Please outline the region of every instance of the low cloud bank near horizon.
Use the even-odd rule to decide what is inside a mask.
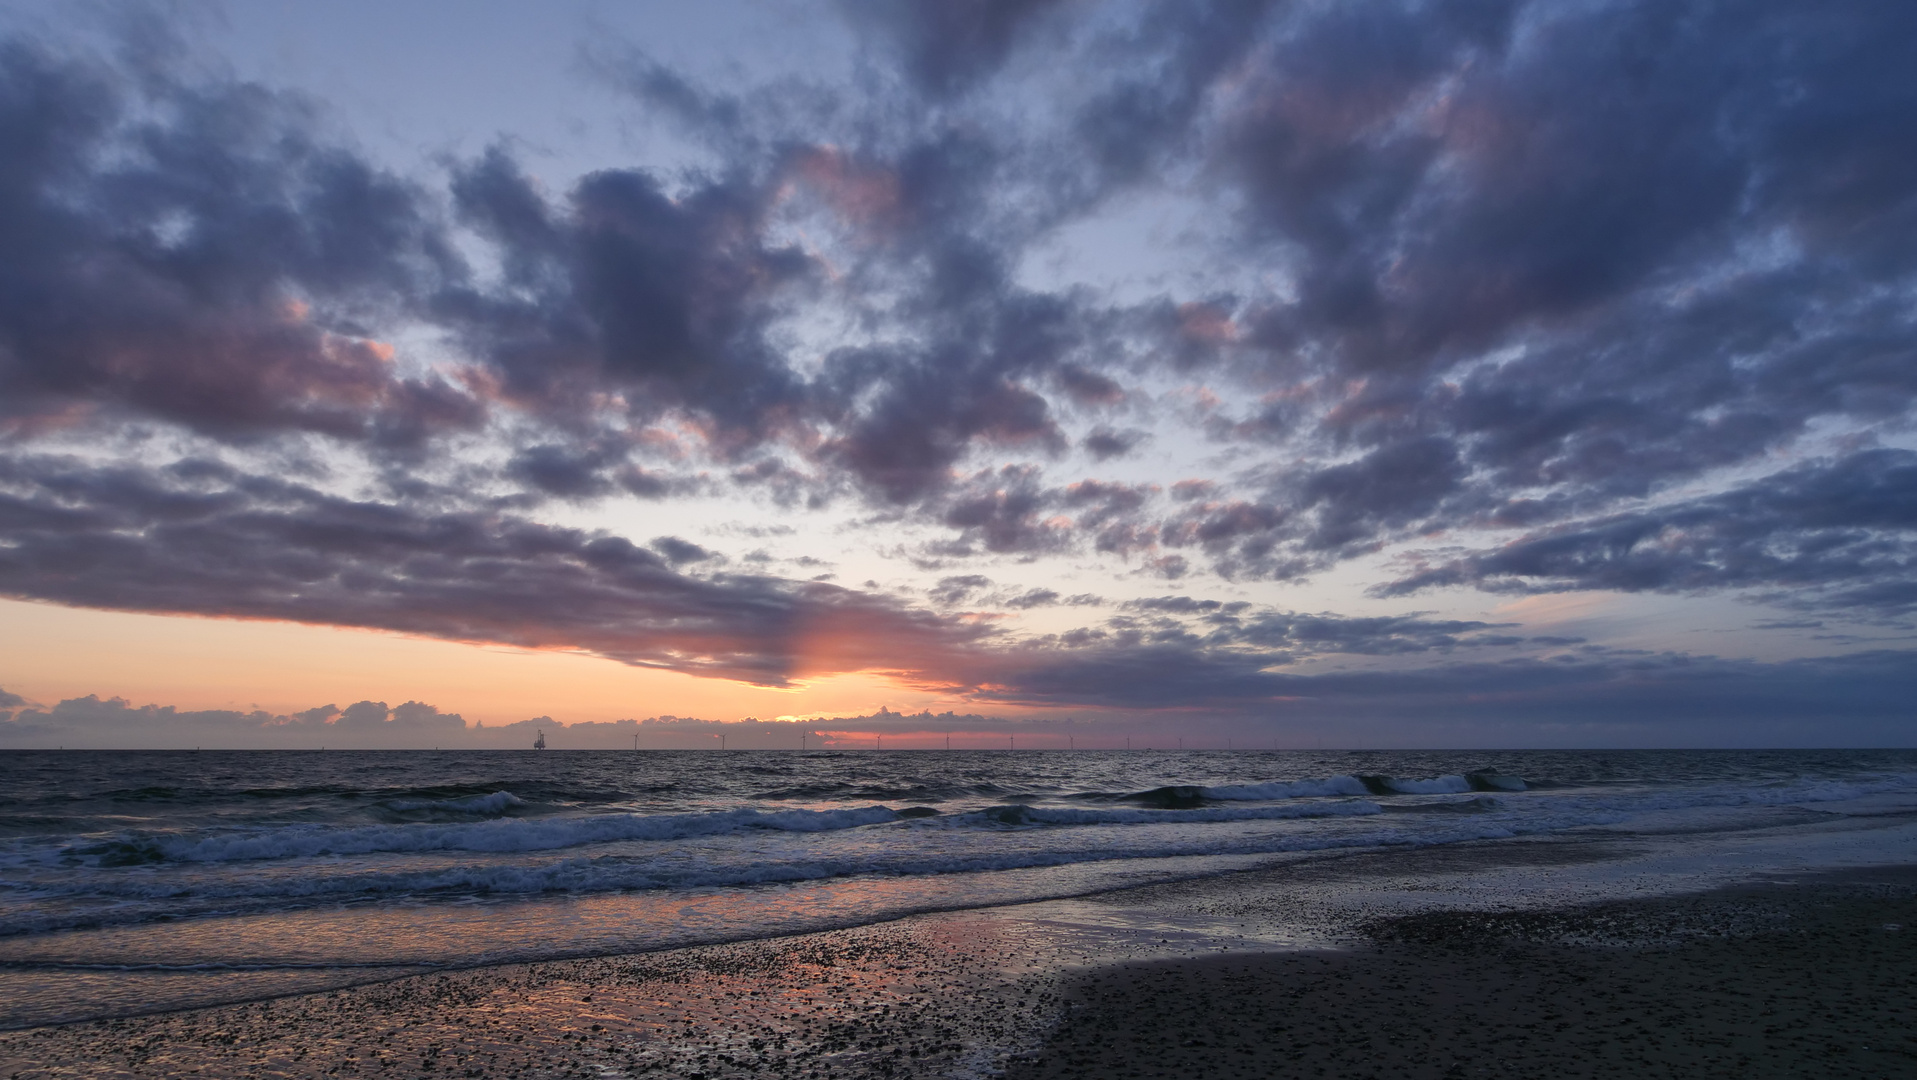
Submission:
[[[0,688],[0,747],[94,749],[529,749],[541,733],[551,749],[633,749],[635,734],[641,749],[798,749],[803,734],[813,750],[851,743],[854,749],[867,745],[864,734],[929,730],[986,730],[1029,727],[1002,718],[948,713],[899,714],[883,708],[869,716],[765,721],[752,717],[723,721],[673,716],[561,723],[545,715],[505,724],[468,723],[461,714],[413,700],[394,706],[366,699],[342,708],[332,704],[292,713],[226,709],[189,710],[90,695],[43,706]]]
[[[545,715],[505,724],[473,723],[428,703],[363,701],[281,715],[264,710],[188,710],[91,695],[43,706],[0,688],[0,747],[94,749],[278,748],[287,749],[529,749],[541,732],[552,749],[754,750],[927,748],[1032,749],[1147,747],[1226,748],[1836,747],[1917,745],[1909,704],[1917,699],[1917,652],[1890,650],[1768,663],[1669,653],[1606,654],[1454,664],[1406,670],[1334,671],[1308,675],[1200,670],[1180,674],[1155,665],[1164,658],[1143,650],[1131,656],[1031,673],[1033,685],[1056,682],[1061,703],[1100,697],[1091,687],[1110,682],[1105,701],[1157,700],[1159,708],[1061,707],[1013,715],[880,709],[864,716],[720,720],[673,716],[561,723]],[[1202,709],[1179,706],[1176,689],[1189,680],[1213,682],[1234,679],[1235,701]],[[1211,701],[1228,701],[1214,684]],[[1156,678],[1170,689],[1145,687]]]

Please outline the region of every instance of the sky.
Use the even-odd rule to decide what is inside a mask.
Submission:
[[[1000,746],[1412,747],[1917,745],[1917,7],[1899,2],[1072,0],[730,0],[708,3],[6,3],[0,21],[0,746],[515,746],[595,747]]]

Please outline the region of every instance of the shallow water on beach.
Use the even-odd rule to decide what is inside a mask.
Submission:
[[[1525,837],[1592,838],[1754,830],[1814,814],[1864,816],[1917,811],[1917,751],[1381,752],[607,752],[247,752],[11,752],[0,764],[0,1027],[239,999],[482,963],[639,951],[867,923],[908,913],[1069,896],[1355,850],[1428,850],[1437,845]]]

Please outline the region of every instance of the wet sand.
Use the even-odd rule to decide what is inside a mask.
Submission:
[[[244,1077],[969,1077],[1215,1077],[1714,1076],[1917,1077],[1917,947],[1908,928],[1917,922],[1917,871],[1907,867],[1806,876],[1683,897],[1503,908],[1474,900],[1465,883],[1484,880],[1487,867],[1549,883],[1618,855],[1596,844],[1508,843],[1349,858],[1062,901],[919,916],[885,924],[757,942],[429,975],[334,991],[159,1015],[0,1032],[0,1078],[159,1076]]]
[[[1066,989],[1071,1014],[1041,1051],[1011,1065],[1007,1080],[1073,1077],[1733,1077],[1917,1077],[1917,929],[1917,883],[1907,871],[1844,880],[1732,890],[1682,900],[1642,901],[1547,913],[1438,912],[1376,920],[1363,927],[1369,948],[1117,965],[1082,977]]]

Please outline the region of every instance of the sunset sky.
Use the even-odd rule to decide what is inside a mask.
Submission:
[[[954,745],[1521,746],[1917,745],[1917,4],[1890,2],[1075,2],[1060,0],[110,4],[0,3],[0,746],[513,745],[543,729],[556,746],[797,745]]]

